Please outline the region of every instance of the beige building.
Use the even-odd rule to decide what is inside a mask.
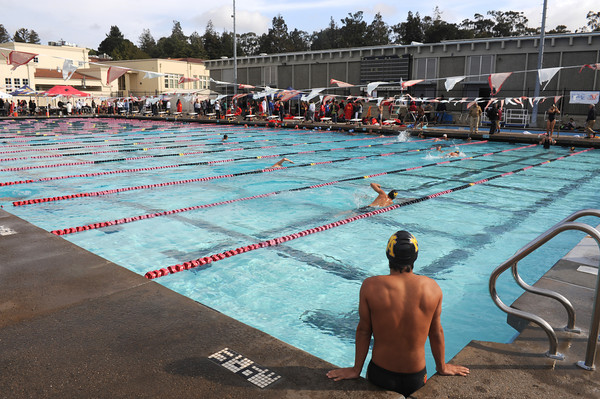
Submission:
[[[109,61],[89,56],[89,49],[74,46],[63,42],[44,45],[11,42],[0,44],[0,52],[4,57],[4,62],[0,63],[0,90],[9,93],[26,85],[40,93],[57,85],[68,85],[99,98],[139,96],[153,96],[165,93],[178,93],[187,94],[196,93],[200,95],[209,93],[209,73],[206,69],[202,60],[196,59],[151,59],[119,61]],[[7,64],[10,51],[17,51],[38,54],[33,60],[13,70],[13,66]],[[109,68],[114,66],[119,66],[129,69],[124,75],[107,84]],[[62,70],[66,59],[70,60],[77,69],[68,81],[64,81]],[[180,84],[180,78],[191,78],[191,80]],[[157,74],[146,78],[148,72]],[[44,100],[40,97],[42,105]]]
[[[209,79],[209,71],[205,68],[203,60],[191,58],[182,59],[147,59],[112,61],[97,61],[106,66],[118,66],[130,68],[128,72],[119,78],[113,96],[121,97],[126,96],[152,96],[165,93],[177,93],[186,94],[195,93],[199,95],[208,95],[210,86]],[[166,75],[156,78],[146,78],[147,72]],[[192,79],[179,84],[180,78]]]

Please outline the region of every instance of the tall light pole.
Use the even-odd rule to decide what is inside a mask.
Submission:
[[[233,20],[233,47],[234,69],[234,95],[238,94],[237,93],[238,83],[237,84],[238,79],[237,72],[237,46],[236,23],[236,17],[235,0],[233,0],[233,12],[232,16]]]
[[[542,69],[545,37],[545,26],[546,18],[547,0],[544,0],[541,27],[540,38],[540,42],[538,48],[538,57],[537,70]],[[533,105],[531,121],[531,127],[537,127],[538,101],[534,101]],[[535,98],[539,97],[540,91],[540,86],[539,73],[536,73],[536,83],[534,93]]]

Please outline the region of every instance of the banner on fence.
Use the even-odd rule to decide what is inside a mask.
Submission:
[[[600,91],[570,91],[570,103],[575,104],[597,104],[599,100],[600,96]]]

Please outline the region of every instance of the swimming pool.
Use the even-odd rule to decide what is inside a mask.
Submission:
[[[4,209],[51,232],[112,221],[124,221],[63,236],[67,240],[140,274],[288,235],[294,239],[155,279],[159,283],[341,367],[353,364],[358,292],[363,278],[388,272],[384,251],[389,235],[400,229],[410,230],[419,240],[420,254],[414,270],[434,278],[445,292],[442,317],[446,336],[446,357],[450,358],[472,339],[506,342],[515,334],[488,296],[487,285],[490,272],[524,244],[575,210],[597,206],[598,160],[597,150],[572,154],[558,146],[546,151],[537,146],[480,142],[443,142],[444,147],[460,149],[462,157],[448,159],[431,149],[432,141],[406,137],[351,136],[338,132],[275,129],[126,120],[89,119],[75,120],[0,122],[1,152],[0,182],[13,184],[0,186],[0,200]],[[563,234],[519,266],[525,279],[532,283],[578,242],[582,235],[575,232]],[[405,205],[378,215],[356,219],[376,194],[368,186],[373,181],[397,190]],[[508,302],[521,293],[507,278],[499,281],[499,294]],[[280,170],[269,169],[283,155],[295,162]],[[355,220],[297,237],[297,233],[351,219]],[[28,205],[12,206],[15,201],[53,199]],[[436,369],[431,356],[427,357],[429,371]],[[84,193],[94,193],[84,197],[70,197]],[[191,210],[185,208],[211,205]]]

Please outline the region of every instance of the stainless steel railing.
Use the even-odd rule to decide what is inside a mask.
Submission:
[[[574,213],[558,223],[527,244],[511,257],[500,265],[492,272],[489,282],[489,288],[492,299],[497,306],[506,313],[519,317],[539,325],[547,334],[549,341],[549,349],[546,355],[551,358],[563,360],[564,356],[558,352],[558,339],[554,330],[544,319],[532,313],[512,308],[503,303],[496,292],[496,284],[498,277],[511,267],[513,277],[519,286],[531,293],[548,297],[559,301],[567,311],[568,317],[567,326],[562,330],[579,334],[580,330],[575,327],[575,311],[569,300],[559,293],[546,289],[534,287],[523,281],[518,272],[518,262],[559,234],[568,230],[579,230],[589,234],[600,248],[600,231],[586,224],[574,221],[585,216],[593,216],[600,217],[600,210],[594,209],[585,209]],[[576,365],[587,370],[595,370],[594,361],[597,347],[598,335],[600,328],[600,298],[599,294],[600,284],[600,273],[598,273],[592,317],[587,344],[585,361],[578,361]]]

